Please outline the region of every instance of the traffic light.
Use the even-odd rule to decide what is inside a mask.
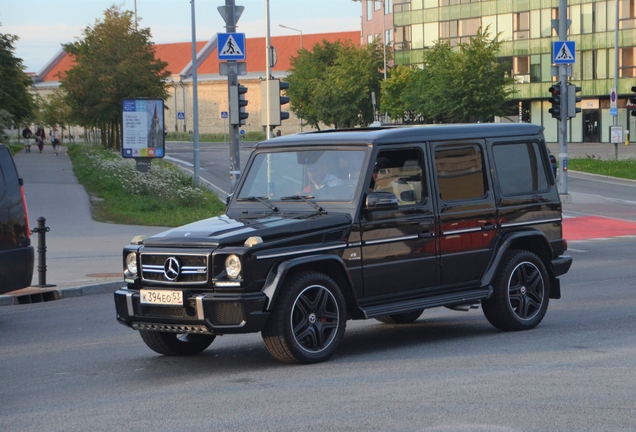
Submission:
[[[248,102],[245,98],[245,94],[248,90],[247,87],[238,84],[229,86],[229,112],[230,124],[235,125],[245,125],[246,120],[249,116],[245,108],[248,104]]]
[[[290,113],[281,110],[281,106],[290,102],[290,98],[286,96],[281,96],[280,92],[289,88],[289,83],[281,81],[278,79],[272,79],[270,80],[265,80],[261,82],[262,98],[261,121],[262,126],[280,126],[282,120],[289,119]],[[269,125],[266,124],[268,111],[269,111]],[[267,104],[267,99],[269,93],[269,107]]]
[[[635,93],[634,95],[630,96],[629,100],[631,105],[636,105],[636,86],[632,86],[631,89],[632,92]],[[636,116],[636,110],[631,110],[631,116]]]
[[[568,118],[576,117],[576,114],[581,112],[581,109],[576,106],[577,103],[581,102],[581,97],[576,94],[581,91],[581,87],[572,84],[568,84]]]
[[[561,100],[562,92],[560,83],[556,83],[549,88],[549,92],[550,92],[552,96],[548,101],[553,105],[548,111],[552,116],[554,118],[561,120]]]

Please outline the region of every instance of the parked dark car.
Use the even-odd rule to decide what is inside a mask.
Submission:
[[[207,349],[217,335],[260,331],[268,351],[279,360],[291,363],[316,363],[331,357],[343,336],[347,319],[374,319],[391,324],[406,324],[417,320],[425,309],[443,306],[463,312],[481,306],[488,322],[502,330],[527,330],[539,325],[547,311],[549,300],[561,298],[560,276],[568,271],[573,260],[564,254],[568,245],[562,237],[562,207],[550,165],[542,127],[529,124],[472,124],[323,131],[276,138],[256,145],[224,215],[173,229],[124,247],[123,258],[124,275],[127,286],[114,293],[118,321],[138,331],[150,349],[165,355],[192,355]]]
[[[0,143],[0,293],[4,293],[27,287],[31,284],[34,262],[34,250],[30,243],[30,234],[25,196],[22,184],[22,180],[18,175],[10,150],[4,145]]]

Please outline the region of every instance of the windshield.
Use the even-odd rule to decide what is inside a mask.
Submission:
[[[238,194],[238,199],[249,199],[253,197],[272,200],[290,200],[292,196],[297,196],[324,201],[336,201],[347,202],[353,200],[360,178],[365,153],[364,150],[338,150],[322,151],[311,150],[307,151],[295,151],[258,154],[247,174],[243,185]]]

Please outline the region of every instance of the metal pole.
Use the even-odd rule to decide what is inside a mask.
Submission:
[[[183,105],[184,121],[183,130],[184,134],[187,130],[186,119],[186,90],[185,86],[183,82],[183,76],[180,81],[180,84],[182,88],[182,99]]]
[[[559,188],[560,194],[568,195],[567,162],[567,102],[568,98],[567,93],[567,65],[559,65],[559,77],[561,88],[561,119],[559,122],[559,157],[560,163]],[[567,41],[567,0],[559,0],[559,7],[558,11],[559,17],[559,26],[558,35],[560,41]]]
[[[265,11],[266,33],[266,73],[267,87],[268,91],[266,93],[266,105],[268,108],[266,111],[266,116],[267,124],[266,129],[267,139],[269,140],[272,136],[270,112],[270,102],[269,81],[271,77],[271,69],[270,30],[269,4],[269,0],[265,0]]]
[[[300,47],[299,52],[302,51],[303,46],[302,39],[302,31],[298,29],[293,28],[280,24],[279,25],[280,27],[288,29],[299,32],[300,36]],[[303,121],[302,117],[299,117],[300,132],[302,132],[303,128]]]
[[[239,181],[241,172],[240,167],[239,125],[234,125],[230,123],[230,119],[228,119],[229,129],[230,163],[230,169],[231,191],[233,193]],[[236,9],[234,0],[225,0],[226,10],[230,11],[226,17],[226,29],[227,33],[236,33]],[[236,59],[227,61],[228,69],[228,102],[230,99],[230,87],[238,85],[238,67]]]
[[[619,65],[619,1],[617,0],[615,2],[615,22],[614,43],[615,47],[614,58],[614,67],[615,71],[614,76],[614,87],[616,90],[616,95],[620,94],[619,93],[618,85]],[[614,143],[614,150],[615,160],[618,160],[618,143]],[[618,112],[613,117],[613,126],[617,126],[618,122]]]
[[[196,40],[195,7],[195,0],[191,0],[192,33],[192,70],[193,92],[193,140],[194,178],[194,183],[196,186],[199,182],[200,157],[199,142],[198,113],[198,94],[197,71],[197,57]]]
[[[381,0],[382,8],[382,34],[383,52],[383,56],[384,76],[384,80],[388,79],[387,78],[387,67],[386,46],[386,40],[385,19],[386,15],[385,14],[385,8],[386,8],[385,4],[385,0]]]
[[[177,96],[176,83],[173,78],[172,82],[174,90],[174,98],[173,96],[174,102],[174,110],[175,128],[175,132],[178,132],[178,121],[177,102]]]

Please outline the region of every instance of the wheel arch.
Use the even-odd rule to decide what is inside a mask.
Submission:
[[[265,310],[271,310],[272,306],[276,301],[281,287],[289,277],[304,271],[313,271],[322,273],[332,278],[336,283],[340,289],[345,299],[348,315],[355,313],[357,301],[353,288],[353,282],[344,262],[339,256],[327,254],[323,254],[296,258],[281,262],[272,268],[267,276],[265,285],[262,291],[265,293],[269,300]]]
[[[552,249],[549,241],[545,235],[539,231],[523,231],[511,233],[501,239],[497,248],[497,252],[491,260],[482,280],[482,286],[492,285],[496,276],[501,263],[508,251],[516,249],[529,251],[537,255],[544,265],[548,273],[551,285],[556,278],[553,275],[551,262],[552,258]]]

